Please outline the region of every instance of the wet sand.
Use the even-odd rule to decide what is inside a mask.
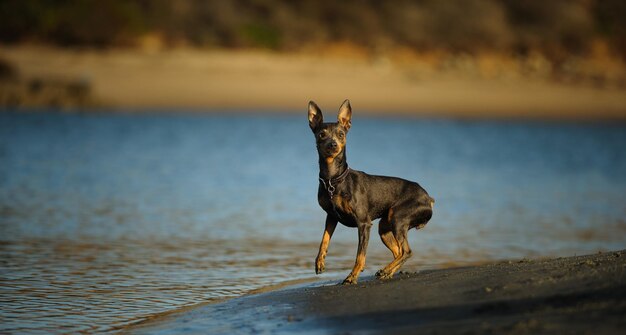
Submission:
[[[354,333],[399,334],[425,333],[430,334],[483,334],[487,333],[532,334],[544,333],[563,334],[622,334],[626,324],[626,250],[565,258],[508,261],[470,267],[403,273],[388,281],[382,281],[372,278],[362,278],[358,285],[342,286],[332,282],[304,284],[275,291],[250,295],[215,304],[209,304],[157,319],[126,330],[134,334],[180,334],[287,333],[343,334]]]
[[[180,49],[150,52],[139,50],[71,50],[26,46],[0,49],[0,56],[15,65],[23,80],[61,81],[78,82],[89,88],[88,107],[136,109],[173,109],[275,111],[303,112],[309,100],[314,100],[325,110],[335,110],[344,99],[349,98],[360,113],[372,112],[437,117],[472,117],[570,119],[626,119],[626,97],[624,84],[621,80],[594,81],[571,76],[556,82],[548,70],[539,69],[531,73],[522,74],[512,60],[494,58],[478,59],[474,62],[455,61],[453,68],[442,68],[444,56],[406,60],[401,57],[377,57],[320,51],[313,53],[287,54],[256,51],[235,51]],[[47,103],[39,92],[16,99],[23,106],[36,106]],[[62,101],[51,98],[54,105],[67,105]],[[608,67],[606,76],[620,71]],[[28,89],[20,88],[18,93]]]

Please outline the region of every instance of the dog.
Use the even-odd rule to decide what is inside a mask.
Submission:
[[[342,284],[356,284],[360,273],[364,267],[372,220],[380,219],[378,232],[383,243],[393,254],[394,260],[376,273],[376,277],[383,279],[390,279],[412,254],[407,238],[407,233],[410,228],[422,229],[432,217],[434,200],[418,183],[394,177],[370,175],[350,168],[346,160],[346,146],[347,134],[351,127],[352,109],[349,100],[345,100],[339,109],[337,123],[324,123],[321,109],[311,100],[308,106],[308,117],[309,125],[315,137],[319,159],[319,176],[318,203],[326,213],[325,228],[315,263],[316,275],[325,271],[325,259],[330,241],[338,222],[349,227],[356,227],[358,231],[358,247],[356,259],[353,269]]]

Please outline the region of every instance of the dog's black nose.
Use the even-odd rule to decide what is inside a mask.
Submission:
[[[336,149],[338,145],[337,142],[333,141],[332,141],[330,142],[329,142],[327,146],[329,150],[330,149]]]

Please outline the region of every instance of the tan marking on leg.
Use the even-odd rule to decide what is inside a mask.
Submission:
[[[399,237],[403,240],[398,240],[399,236],[394,236],[398,242],[398,244],[402,246],[400,249],[400,255],[394,258],[394,260],[390,263],[383,269],[379,271],[379,278],[383,279],[387,279],[392,278],[395,272],[398,271],[401,266],[405,263],[408,258],[410,258],[412,253],[408,244],[408,240],[405,238]]]
[[[333,233],[336,227],[337,222],[334,222],[332,219],[328,218],[326,220],[325,228],[322,239],[319,249],[318,254],[316,258],[315,265],[316,274],[322,273],[325,269],[325,259],[327,252],[328,246]]]
[[[400,268],[411,256],[412,252],[408,244],[408,242],[405,238],[403,245],[402,251],[402,255],[394,265],[389,270],[390,275],[393,276]]]
[[[358,253],[356,260],[355,265],[352,271],[353,274],[358,274],[363,271],[365,264],[366,257],[364,253],[360,253],[359,255]]]
[[[380,219],[379,225],[379,234],[382,241],[385,246],[392,252],[394,259],[398,257],[400,253],[400,249],[397,241],[393,235],[391,223],[393,218],[393,209],[389,209],[388,215]]]
[[[359,226],[359,242],[355,264],[351,272],[348,277],[344,280],[343,284],[356,284],[358,279],[359,274],[363,271],[365,265],[367,245],[368,245],[369,233],[371,222],[366,226]]]
[[[387,248],[392,252],[394,259],[398,257],[400,255],[400,251],[396,241],[395,238],[391,232],[387,232],[380,235],[382,241]]]
[[[319,253],[322,257],[325,257],[327,253],[327,251],[331,236],[327,229],[325,229],[322,240],[320,244]]]

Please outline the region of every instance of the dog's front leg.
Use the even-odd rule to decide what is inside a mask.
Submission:
[[[353,269],[349,276],[343,281],[343,284],[356,284],[358,279],[359,274],[361,273],[365,265],[366,254],[369,238],[370,229],[372,225],[370,221],[358,224],[358,236],[359,240],[357,254],[355,264]]]
[[[328,246],[331,238],[338,222],[337,220],[328,215],[327,216],[325,224],[325,229],[323,235],[322,240],[320,244],[319,251],[315,261],[315,270],[316,274],[322,273],[325,269],[325,259],[327,252]]]

